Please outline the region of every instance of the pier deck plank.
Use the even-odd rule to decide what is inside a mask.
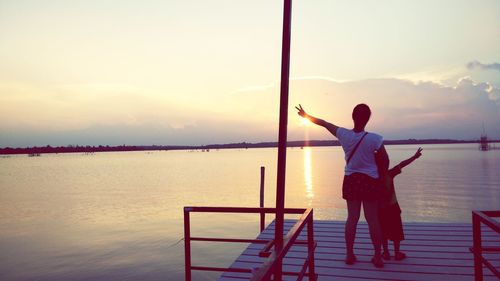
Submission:
[[[375,268],[370,262],[373,252],[367,224],[362,222],[359,223],[356,237],[355,250],[358,260],[354,265],[346,265],[344,261],[345,253],[344,230],[344,222],[338,221],[320,221],[314,221],[314,228],[315,240],[318,244],[315,253],[316,272],[319,274],[318,281],[342,281],[381,280],[421,281],[440,280],[453,281],[474,280],[473,256],[468,249],[472,244],[472,224],[456,223],[405,223],[404,227],[406,240],[402,241],[401,250],[407,254],[408,258],[402,261],[387,260],[383,269]],[[265,259],[258,256],[259,251],[263,248],[263,244],[250,244],[231,266],[237,268],[252,268],[259,267]],[[307,247],[294,245],[284,260],[284,271],[298,271],[305,259]],[[488,229],[483,227],[483,246],[500,246],[500,235]],[[241,281],[250,279],[250,274],[244,273],[232,273],[226,272],[221,275],[218,281]],[[261,239],[270,239],[274,237],[274,221],[257,237]],[[500,268],[500,254],[486,254],[485,256],[495,267]],[[484,268],[484,280],[498,280],[488,269]],[[295,221],[291,220],[285,220],[285,231],[289,230]],[[300,239],[306,239],[306,231],[302,231]],[[286,276],[283,280],[296,280],[291,276]]]

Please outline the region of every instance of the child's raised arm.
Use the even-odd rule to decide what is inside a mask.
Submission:
[[[401,169],[408,165],[418,158],[423,154],[421,153],[423,149],[420,147],[419,147],[415,154],[411,157],[399,163],[398,165]]]

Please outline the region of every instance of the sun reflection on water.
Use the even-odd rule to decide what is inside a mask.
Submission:
[[[309,147],[305,147],[303,148],[304,156],[304,179],[306,191],[306,197],[308,201],[309,206],[311,206],[313,198],[314,198],[314,193],[312,177],[312,169],[311,152],[311,148]]]

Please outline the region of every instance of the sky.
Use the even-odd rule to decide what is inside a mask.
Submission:
[[[147,0],[143,1],[111,0],[45,0],[0,0],[0,147],[80,145],[199,145],[219,143],[277,141],[278,131],[280,64],[281,60],[282,0]],[[484,127],[489,137],[500,139],[500,1],[422,0],[395,1],[383,0],[350,1],[316,0],[293,0],[288,140],[317,139],[334,139],[324,128],[303,123],[293,107],[300,103],[308,113],[343,127],[352,128],[351,111],[357,103],[367,103],[372,109],[372,117],[366,129],[383,135],[385,139],[433,138],[478,139]]]

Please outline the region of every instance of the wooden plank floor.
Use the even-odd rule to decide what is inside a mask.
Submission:
[[[314,221],[315,240],[318,244],[315,253],[316,271],[319,275],[318,281],[336,280],[345,281],[378,280],[424,281],[443,280],[447,281],[460,280],[473,280],[473,257],[468,249],[472,244],[472,224],[433,223],[404,223],[406,240],[402,241],[401,250],[407,254],[408,258],[402,261],[385,261],[385,266],[381,269],[375,268],[370,261],[373,251],[366,223],[360,222],[358,226],[355,247],[355,252],[359,261],[353,265],[346,265],[344,261],[345,253],[344,230],[344,222],[338,221]],[[263,244],[250,244],[246,250],[237,258],[231,267],[246,268],[256,268],[266,259],[257,256]],[[284,271],[298,271],[304,261],[306,246],[293,246],[284,261]],[[500,235],[483,227],[483,246],[500,246]],[[250,279],[250,274],[238,273],[223,273],[218,281],[238,281]],[[271,239],[274,235],[274,221],[257,237],[263,239]],[[490,254],[486,256],[496,267],[500,269],[500,254]],[[484,268],[485,280],[498,280],[489,270]],[[294,220],[285,220],[285,232],[294,224]],[[305,230],[301,235],[300,239],[306,239]],[[295,280],[295,278],[287,276],[284,280]]]

